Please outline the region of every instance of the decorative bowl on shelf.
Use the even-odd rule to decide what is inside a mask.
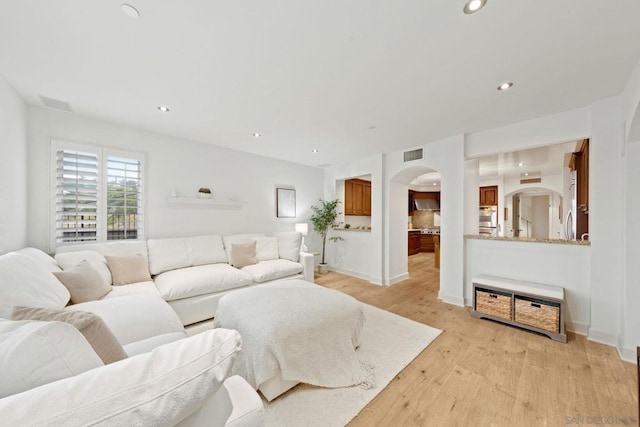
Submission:
[[[205,199],[211,199],[212,197],[212,193],[210,189],[208,188],[200,188],[198,191],[198,198]]]

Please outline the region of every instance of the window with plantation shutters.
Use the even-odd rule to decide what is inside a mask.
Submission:
[[[70,242],[94,242],[98,240],[97,229],[98,208],[99,160],[97,153],[85,152],[73,150],[57,150],[56,155],[56,190],[55,213],[56,222],[55,237],[57,243]]]
[[[52,241],[54,246],[67,243],[100,242],[111,240],[142,239],[144,222],[143,195],[143,164],[144,156],[135,153],[113,152],[107,149],[57,141],[52,141],[52,155],[54,175],[52,185],[54,189],[55,197],[52,203]]]
[[[138,239],[138,230],[142,228],[142,175],[141,164],[139,160],[121,157],[109,156],[107,160],[107,203],[106,207],[107,213],[107,240]]]

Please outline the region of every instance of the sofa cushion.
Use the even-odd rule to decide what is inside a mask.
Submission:
[[[104,283],[108,285],[112,285],[112,277],[105,258],[104,255],[96,251],[84,250],[85,251],[57,253],[54,258],[63,270],[68,270],[75,267],[82,261],[86,261],[99,273],[102,278]]]
[[[53,273],[63,284],[69,291],[71,295],[71,302],[75,304],[99,299],[111,291],[112,286],[105,283],[103,279],[97,271],[84,259],[78,265],[67,270]]]
[[[0,318],[10,318],[12,306],[17,305],[22,306],[61,309],[70,301],[70,294],[68,290],[49,270],[25,255],[14,252],[0,256]]]
[[[196,410],[220,388],[230,369],[241,342],[240,336],[236,331],[217,329],[159,347],[149,353],[142,354],[53,383],[48,384],[25,393],[8,397],[0,400],[0,411],[5,425],[76,425],[167,426],[177,424]]]
[[[111,272],[113,284],[114,286],[125,285],[133,283],[142,282],[151,280],[147,259],[141,254],[123,257],[117,256],[105,256],[108,266]]]
[[[55,321],[67,323],[75,327],[85,338],[105,365],[128,357],[126,353],[111,331],[100,317],[92,313],[87,312],[55,310],[50,309],[19,307],[13,307],[12,320],[24,320]]]
[[[272,260],[279,259],[278,242],[277,237],[256,237],[252,239],[256,241],[256,245],[257,259],[260,261]]]
[[[250,265],[242,268],[243,272],[247,273],[252,277],[254,281],[260,283],[294,275],[302,272],[302,265],[298,263],[283,259],[262,261],[254,265]]]
[[[189,254],[189,261],[191,266],[219,263],[227,263],[227,257],[221,235],[209,235],[207,236],[199,236],[187,238],[187,247]]]
[[[144,294],[142,295],[133,295],[88,302],[69,306],[65,310],[78,311],[84,311],[94,313],[101,317],[124,348],[129,344],[150,338],[159,335],[171,333],[177,333],[187,336],[177,315],[165,301],[158,296]]]
[[[259,237],[263,237],[266,235],[263,233],[249,233],[247,234],[241,234],[225,236],[223,237],[224,247],[227,253],[227,262],[231,263],[232,257],[231,258],[232,248],[232,243],[244,243],[249,242],[255,238]]]
[[[18,393],[48,383],[79,374],[102,365],[100,359],[79,331],[71,325],[59,322],[19,321],[0,320],[0,370],[2,377],[0,384],[0,398]],[[3,425],[13,425],[4,418],[5,414],[4,410],[0,409]],[[57,397],[52,396],[53,402],[60,403]]]
[[[112,291],[107,294],[102,298],[103,300],[120,297],[132,295],[138,295],[142,294],[159,296],[158,289],[153,281],[146,281],[125,285],[127,286],[116,286],[112,287]]]
[[[159,274],[163,272],[186,267],[223,262],[228,262],[221,236],[217,235],[201,236],[182,238],[151,239],[148,241],[150,270],[153,275]]]
[[[280,258],[289,260],[295,262],[299,262],[299,256],[301,249],[302,237],[301,233],[297,232],[281,232],[273,234],[278,240],[278,245]]]
[[[232,255],[232,260],[231,265],[237,268],[241,268],[248,265],[252,265],[258,262],[256,251],[256,241],[249,241],[251,242],[237,243],[233,243],[231,255]]]
[[[56,260],[46,253],[39,249],[28,247],[15,251],[18,253],[26,256],[34,261],[48,270],[52,272],[60,271],[62,270],[56,261]]]
[[[155,277],[155,283],[162,297],[168,301],[217,292],[247,286],[253,283],[251,276],[227,264],[210,264],[208,265],[198,266],[169,271],[162,273]]]
[[[117,240],[104,243],[87,243],[66,245],[58,246],[56,249],[56,254],[83,251],[94,251],[103,255],[118,256],[129,256],[141,254],[147,258],[147,241],[143,240]]]

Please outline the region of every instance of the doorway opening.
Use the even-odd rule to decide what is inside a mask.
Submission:
[[[395,241],[391,244],[399,251],[394,251],[398,258],[393,257],[399,270],[404,270],[404,274],[397,274],[391,277],[401,280],[409,277],[413,278],[419,277],[420,281],[434,288],[435,293],[439,291],[440,285],[440,249],[442,240],[441,227],[443,213],[440,208],[441,195],[441,174],[437,170],[424,166],[413,166],[398,173],[391,180],[390,192],[392,193],[390,199],[394,201],[390,207],[392,230],[390,237]],[[406,254],[403,260],[399,258],[400,254]]]

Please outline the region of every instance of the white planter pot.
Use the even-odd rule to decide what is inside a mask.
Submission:
[[[325,264],[320,263],[318,266],[318,270],[319,274],[327,274],[329,271],[328,264],[325,263]]]

